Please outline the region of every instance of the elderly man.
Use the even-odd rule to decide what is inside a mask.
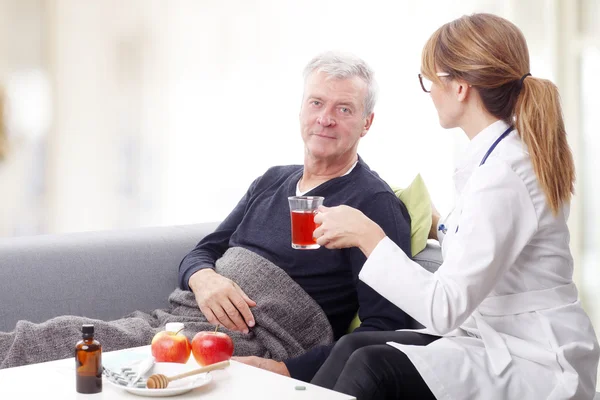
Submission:
[[[328,250],[323,247],[317,250],[295,250],[290,245],[290,220],[287,197],[297,195],[323,196],[325,206],[345,204],[357,208],[381,226],[387,235],[408,254],[410,250],[410,219],[406,209],[389,187],[357,154],[359,140],[366,135],[373,123],[376,87],[371,68],[363,61],[353,56],[328,52],[317,56],[306,67],[304,73],[305,84],[299,119],[304,147],[304,164],[272,167],[254,181],[243,198],[215,232],[203,239],[182,261],[180,267],[180,288],[193,291],[200,309],[209,321],[232,330],[248,333],[255,325],[252,309],[256,304],[237,283],[214,272],[215,264],[228,248],[243,247],[270,261],[288,274],[323,310],[333,329],[335,340],[344,335],[358,309],[361,324],[358,330],[394,330],[406,327],[409,317],[358,279],[358,274],[366,259],[359,249]],[[279,362],[257,357],[239,357],[240,361],[295,378],[309,381],[329,354],[332,346],[319,346],[300,356]]]
[[[244,197],[216,231],[205,238],[181,262],[179,270],[180,287],[169,296],[169,308],[147,312],[137,311],[121,319],[109,322],[77,316],[61,316],[39,324],[19,320],[13,332],[0,332],[0,368],[10,367],[72,356],[74,345],[81,336],[81,324],[93,324],[104,351],[146,345],[169,322],[183,322],[188,338],[199,331],[212,330],[217,323],[228,328],[240,361],[303,380],[309,381],[324,362],[332,348],[332,343],[345,333],[357,311],[362,322],[359,331],[400,329],[406,327],[410,317],[357,279],[365,258],[360,249],[329,250],[324,247],[314,250],[295,250],[289,245],[291,236],[288,196],[302,194],[324,196],[327,207],[345,204],[360,210],[383,228],[387,235],[407,253],[410,249],[410,223],[407,211],[388,186],[365,163],[357,154],[358,143],[371,127],[376,93],[372,72],[362,60],[349,56],[327,53],[313,59],[306,68],[304,93],[300,115],[301,131],[305,146],[305,165],[273,167],[255,180]]]

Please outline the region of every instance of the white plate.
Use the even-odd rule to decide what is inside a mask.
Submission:
[[[204,386],[212,381],[212,376],[208,373],[204,373],[177,380],[169,383],[168,387],[164,389],[153,389],[129,387],[117,384],[105,378],[103,382],[108,382],[112,385],[136,395],[148,397],[165,397],[174,396],[188,392],[198,387]],[[152,369],[143,376],[146,378],[157,373],[166,375],[168,377],[189,371],[200,367],[198,366],[174,363],[159,363],[154,364]]]

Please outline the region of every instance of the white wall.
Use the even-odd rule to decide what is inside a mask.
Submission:
[[[4,119],[0,121],[8,138],[8,151],[5,159],[0,161],[0,236],[26,235],[41,232],[44,209],[40,175],[42,173],[44,153],[40,147],[39,132],[25,132],[21,129],[24,125],[41,127],[36,123],[28,123],[32,116],[41,116],[34,107],[41,102],[31,101],[31,94],[35,97],[48,86],[43,73],[46,66],[44,49],[46,45],[43,33],[45,27],[43,15],[42,0],[30,0],[14,1],[0,0],[0,91],[4,96]],[[15,111],[23,111],[18,113],[21,118],[15,118]],[[28,107],[34,109],[29,112]]]
[[[424,176],[439,211],[450,211],[453,201],[452,175],[454,159],[468,142],[461,132],[441,130],[430,97],[422,92],[417,80],[422,45],[439,25],[468,12],[489,11],[512,18],[520,13],[514,2],[480,1],[401,2],[397,1],[374,1],[365,6],[364,0],[294,1],[259,0],[197,1],[128,1],[81,2],[76,0],[58,0],[52,3],[53,75],[55,79],[57,112],[49,168],[49,231],[57,232],[163,224],[180,224],[222,219],[228,214],[252,180],[274,164],[302,163],[302,148],[297,121],[302,90],[302,68],[313,55],[328,49],[351,51],[366,59],[374,68],[381,88],[374,126],[360,144],[360,155],[392,185],[406,185],[418,172]],[[543,62],[552,46],[545,44],[536,27],[545,20],[541,15],[535,24],[523,24],[530,32],[534,72],[552,77],[552,64]]]
[[[169,141],[169,134],[164,125],[165,115],[164,65],[165,59],[162,30],[165,25],[160,2],[132,1],[125,3],[115,0],[96,2],[82,2],[75,0],[54,1],[50,10],[51,72],[55,89],[55,125],[49,140],[48,187],[48,231],[53,232],[110,229],[159,223],[162,207],[160,192],[164,158],[162,153],[163,143]]]
[[[420,66],[420,52],[427,38],[441,23],[472,10],[468,2],[460,1],[437,2],[435,8],[428,3],[375,1],[366,6],[364,1],[232,1],[179,1],[168,12],[169,129],[168,174],[165,223],[183,223],[223,218],[230,211],[252,180],[274,164],[302,163],[302,146],[298,125],[298,115],[303,83],[301,73],[304,66],[315,54],[328,49],[351,51],[367,60],[375,70],[381,89],[373,128],[362,141],[359,151],[363,158],[391,184],[406,185],[419,171],[423,175],[439,208],[447,211],[452,203],[452,166],[456,133],[441,130],[429,96],[421,91],[417,78]]]

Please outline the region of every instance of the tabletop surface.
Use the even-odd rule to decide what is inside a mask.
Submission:
[[[226,369],[211,372],[212,381],[187,393],[175,396],[182,399],[195,398],[200,397],[205,400],[232,399],[252,400],[256,399],[267,400],[294,399],[313,400],[351,400],[353,397],[243,364],[232,360],[231,365]],[[0,399],[18,399],[24,396],[37,394],[43,399],[140,399],[141,397],[114,386],[103,377],[103,392],[93,395],[77,393],[75,389],[75,360],[72,358],[0,370]],[[104,365],[146,355],[151,355],[149,346],[104,353],[103,356]],[[199,366],[191,356],[188,364],[195,369]],[[298,390],[296,386],[302,386],[305,390]]]

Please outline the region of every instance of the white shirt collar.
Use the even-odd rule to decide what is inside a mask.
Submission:
[[[471,167],[479,164],[496,139],[505,131],[509,128],[508,124],[502,120],[498,120],[487,127],[477,134],[470,142],[464,154],[457,165],[456,171],[460,170],[464,168]]]
[[[467,182],[474,170],[478,167],[486,153],[493,144],[496,139],[502,135],[502,134],[510,126],[501,120],[495,122],[487,127],[475,136],[470,142],[465,152],[461,158],[454,172],[453,177],[456,193],[460,195]]]
[[[299,183],[302,178],[302,176],[301,176],[298,181],[296,187],[296,196],[302,196],[309,191],[314,189],[314,187],[307,190],[303,192],[301,192],[299,187]],[[343,176],[350,174],[357,164],[358,162],[358,160],[342,175]],[[317,187],[320,186],[319,184]]]

